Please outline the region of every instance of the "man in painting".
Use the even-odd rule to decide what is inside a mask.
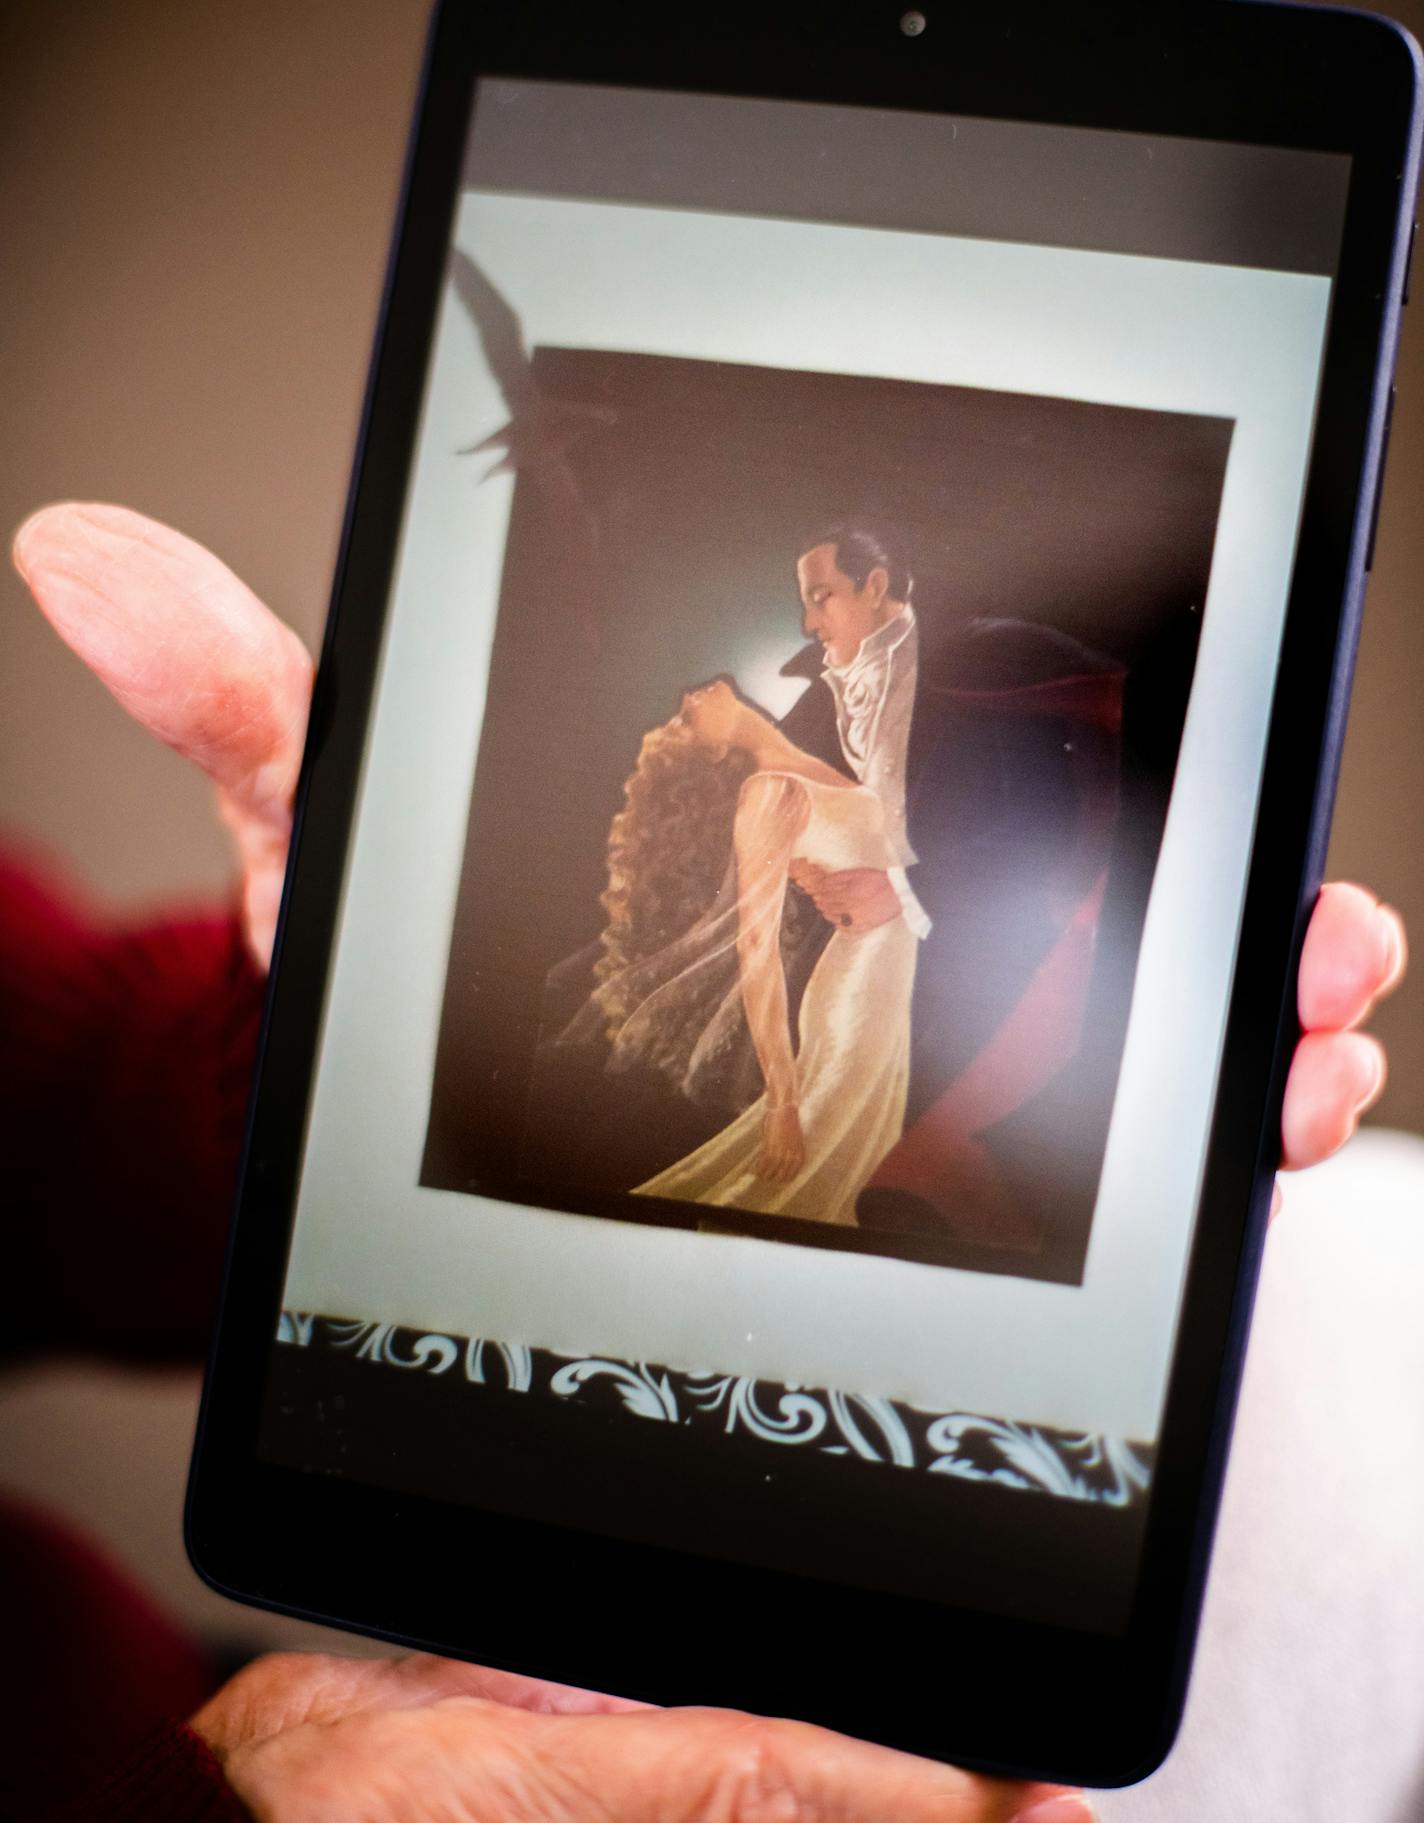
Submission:
[[[782,671],[811,683],[780,725],[795,744],[869,785],[882,797],[896,866],[830,873],[798,862],[791,875],[820,911],[819,942],[834,928],[867,933],[901,913],[921,941],[912,1012],[911,1078],[905,1131],[858,1200],[859,1225],[959,1240],[967,1263],[1074,1275],[1086,1235],[1086,1209],[1065,1234],[1061,1178],[1045,1203],[1034,1193],[1034,1156],[1064,1158],[1064,1141],[1076,1130],[1082,1150],[1084,1093],[1099,1114],[1083,1177],[1095,1179],[1118,1048],[1083,1070],[1089,992],[1116,821],[1124,668],[1044,625],[1005,620],[971,621],[940,641],[928,640],[911,604],[912,578],[890,540],[864,526],[842,525],[805,545],[796,567],[808,644]],[[1065,1067],[1077,1057],[1079,1082],[1065,1100]]]

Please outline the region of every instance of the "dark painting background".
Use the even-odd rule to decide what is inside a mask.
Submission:
[[[795,557],[834,521],[856,517],[892,530],[913,569],[923,668],[958,647],[970,622],[1003,616],[1064,631],[1126,667],[1123,813],[1085,1043],[1071,1090],[1008,1137],[1064,1238],[1062,1256],[1027,1268],[1032,1276],[1077,1279],[1117,1071],[1133,967],[1189,690],[1231,427],[1227,421],[969,389],[634,355],[540,348],[534,370],[547,397],[598,404],[614,421],[586,428],[569,457],[593,527],[539,476],[517,479],[438,1048],[422,1183],[693,1226],[698,1210],[621,1194],[724,1124],[650,1084],[542,1067],[532,1115],[530,1089],[536,1046],[577,1004],[601,925],[606,836],[644,732],[675,713],[682,689],[724,672],[779,714],[796,691],[777,672],[802,646]],[[960,1253],[756,1216],[757,1232],[1019,1271]],[[546,996],[550,970],[586,951],[560,973],[562,1000]]]

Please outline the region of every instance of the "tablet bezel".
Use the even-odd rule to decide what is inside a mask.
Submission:
[[[601,16],[597,43],[580,38],[578,8],[445,0],[433,24],[312,712],[221,1314],[206,1386],[186,1519],[190,1557],[207,1582],[245,1601],[513,1668],[656,1700],[716,1702],[794,1715],[986,1769],[1114,1785],[1142,1776],[1166,1753],[1180,1711],[1267,1216],[1285,1074],[1296,1031],[1292,990],[1301,941],[1321,875],[1359,617],[1418,166],[1417,58],[1404,33],[1370,16],[1258,4],[1095,8],[1088,17],[1034,4],[996,9],[993,20],[930,16],[930,30],[907,40],[894,7],[706,10],[630,5]],[[476,71],[506,76],[889,107],[1346,152],[1354,164],[1215,1115],[1130,1629],[1122,1639],[1010,1620],[564,1528],[260,1460],[254,1446],[281,1294],[307,1103],[383,625]],[[918,1624],[943,1674],[932,1690],[883,1675],[885,1645]]]

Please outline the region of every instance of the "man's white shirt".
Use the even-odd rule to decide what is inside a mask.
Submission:
[[[857,778],[876,792],[883,806],[887,839],[895,862],[886,870],[909,927],[920,940],[928,935],[932,924],[910,885],[906,870],[917,859],[908,839],[906,820],[906,765],[918,670],[918,635],[914,612],[907,603],[888,621],[865,638],[854,657],[845,665],[824,664],[822,675],[834,698],[839,739],[847,763]]]

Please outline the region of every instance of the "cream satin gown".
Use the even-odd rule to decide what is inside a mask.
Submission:
[[[856,1197],[902,1132],[908,1081],[911,994],[918,944],[901,915],[863,934],[835,930],[811,973],[801,1002],[796,1066],[800,1119],[807,1156],[800,1172],[789,1183],[771,1183],[757,1174],[765,1109],[764,1095],[703,1146],[635,1189],[634,1193],[854,1226]],[[744,795],[736,829],[739,854],[756,844],[759,824],[770,832],[790,814],[800,825],[789,854],[831,871],[855,868],[885,869],[891,864],[880,799],[865,785],[832,786],[789,773],[756,774],[760,789]],[[785,881],[783,849],[771,908],[779,921]]]

